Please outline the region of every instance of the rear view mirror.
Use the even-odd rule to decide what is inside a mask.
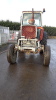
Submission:
[[[43,8],[43,12],[45,12],[45,8]]]

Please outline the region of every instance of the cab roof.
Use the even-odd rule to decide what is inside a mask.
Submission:
[[[32,11],[22,11],[22,13],[32,13]],[[42,13],[42,11],[34,11],[34,13]]]

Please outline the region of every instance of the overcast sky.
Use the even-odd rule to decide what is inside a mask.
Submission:
[[[8,20],[16,22],[20,22],[20,17],[22,13],[22,11],[29,10],[27,11],[32,10],[33,7],[35,11],[36,9],[37,11],[40,10],[42,11],[44,7],[46,11],[45,13],[44,13],[42,17],[44,18],[42,18],[43,20],[42,21],[43,25],[51,26],[55,26],[56,28],[56,0],[0,0],[0,20]]]

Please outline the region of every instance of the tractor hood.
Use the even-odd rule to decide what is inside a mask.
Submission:
[[[32,39],[36,38],[37,32],[37,26],[33,25],[25,25],[23,26],[22,27],[22,36],[26,36],[24,37],[28,39]]]

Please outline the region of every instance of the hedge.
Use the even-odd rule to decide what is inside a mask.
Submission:
[[[1,20],[0,22],[0,26],[4,26],[9,27],[10,30],[19,30],[20,28],[20,23],[16,22],[8,21],[10,20],[5,21]],[[56,27],[47,26],[43,26],[45,31],[48,33],[48,36],[56,36]]]
[[[48,33],[48,36],[56,36],[56,27],[46,26],[44,26],[44,30]]]
[[[18,22],[14,22],[7,20],[6,21],[2,20],[0,22],[0,26],[10,27],[8,28],[11,30],[19,30],[20,28],[20,23]]]

